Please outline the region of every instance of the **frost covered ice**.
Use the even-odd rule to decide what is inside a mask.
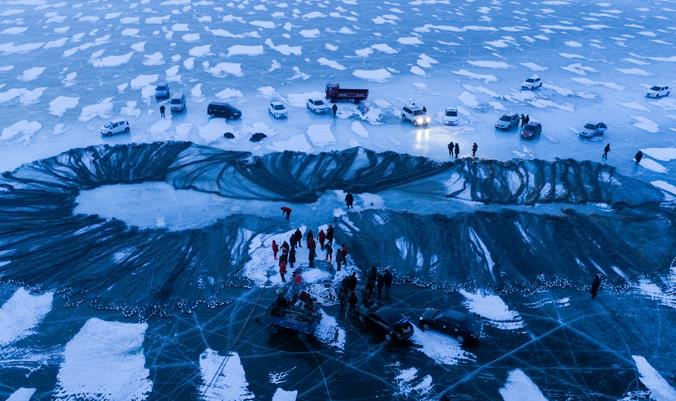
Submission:
[[[0,168],[0,256],[0,399],[96,399],[115,400],[214,399],[315,400],[340,399],[436,400],[443,394],[470,399],[674,399],[674,231],[676,103],[672,96],[649,100],[644,92],[653,85],[673,85],[673,7],[668,2],[490,1],[335,2],[207,2],[187,0],[77,3],[37,0],[5,2],[0,10]],[[476,327],[480,345],[471,347],[441,333],[416,327],[409,345],[386,344],[342,313],[331,288],[353,270],[362,279],[372,264],[395,272],[392,307],[415,323],[425,307],[457,309]],[[336,245],[349,248],[348,267],[338,272],[323,259],[310,270],[305,247],[296,255],[307,285],[322,300],[320,324],[311,341],[268,333],[265,312],[281,282],[270,248],[272,238],[281,244],[295,228],[318,230],[331,222],[336,229]],[[326,83],[369,89],[369,99],[359,104],[339,103],[335,118],[306,111],[307,98],[323,98]],[[493,123],[505,112],[524,113],[543,124],[543,137],[525,143],[516,132],[495,132]],[[162,81],[186,95],[187,111],[161,118],[153,87]],[[425,105],[433,122],[423,129],[401,122],[401,105],[412,102]],[[244,112],[241,120],[208,119],[205,107],[214,100],[231,102]],[[108,119],[128,119],[131,133],[102,138],[97,131]],[[602,138],[584,141],[574,131],[600,118],[610,127]],[[277,121],[266,112],[270,101],[285,103],[290,118]],[[596,272],[603,274],[601,294],[593,302],[587,290]],[[542,88],[520,91],[520,83],[533,73],[543,77]],[[458,108],[459,125],[443,126],[443,109]],[[461,159],[449,161],[448,142],[459,144]],[[355,193],[355,209],[344,210],[345,190]],[[283,204],[294,209],[289,223],[278,212]],[[479,144],[478,159],[469,159],[472,142]],[[600,158],[606,142],[613,146],[607,161]],[[638,166],[632,159],[639,148],[645,156]],[[268,136],[260,142],[248,141],[255,132]]]

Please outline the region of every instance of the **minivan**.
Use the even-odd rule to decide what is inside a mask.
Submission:
[[[170,109],[172,113],[176,113],[183,112],[186,110],[186,98],[184,94],[179,92],[180,93],[176,93],[171,96],[170,105]]]
[[[208,104],[207,114],[211,117],[220,117],[228,119],[238,119],[242,117],[242,112],[238,109],[228,103],[222,102],[212,102]]]

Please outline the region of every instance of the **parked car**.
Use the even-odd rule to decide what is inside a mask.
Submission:
[[[514,128],[519,126],[520,118],[517,113],[504,113],[496,123],[495,126],[497,129],[510,130]]]
[[[447,107],[445,110],[443,121],[444,125],[458,125],[459,121],[457,108],[453,107]]]
[[[532,90],[541,87],[543,83],[541,78],[537,75],[533,75],[525,80],[521,85],[521,89]]]
[[[242,117],[242,112],[238,109],[228,103],[222,102],[212,102],[208,104],[207,114],[211,117],[222,117],[228,119],[238,119]]]
[[[417,105],[414,103],[403,105],[401,117],[403,121],[410,121],[414,126],[422,125],[426,125],[431,122],[431,118],[427,115],[427,111],[425,107]]]
[[[184,94],[180,92],[176,93],[175,93],[171,96],[170,105],[170,109],[172,113],[177,113],[184,112],[186,109],[186,98]]]
[[[414,329],[408,318],[402,314],[389,307],[374,306],[368,309],[362,305],[359,310],[358,315],[360,321],[376,335],[383,338],[388,341],[404,341],[408,339],[413,335]]]
[[[342,88],[337,84],[327,84],[325,92],[326,97],[330,102],[347,101],[352,102],[356,104],[361,103],[359,102],[364,101],[368,98],[369,90],[367,89],[348,89]]]
[[[426,308],[420,317],[420,327],[425,330],[433,330],[441,332],[460,339],[467,344],[474,344],[478,342],[477,333],[480,331],[472,324],[464,313],[453,310],[442,310],[434,308]]]
[[[528,139],[532,139],[537,136],[541,134],[542,130],[542,126],[539,122],[533,121],[529,121],[523,128],[521,132],[521,138]]]
[[[595,124],[591,123],[588,123],[584,125],[583,129],[578,132],[579,135],[586,138],[590,138],[600,136],[604,134],[607,129],[607,124],[600,122]]]
[[[668,96],[670,93],[670,87],[666,86],[653,86],[646,92],[646,96],[650,98],[658,98]]]
[[[313,99],[311,98],[306,101],[306,104],[307,108],[315,113],[326,113],[330,111],[331,110],[327,103],[324,100],[320,99]]]
[[[275,118],[279,119],[288,117],[288,111],[284,105],[280,102],[274,101],[269,104],[268,109],[269,114],[270,114]]]
[[[160,83],[156,85],[155,90],[155,96],[156,100],[160,100],[169,99],[171,95],[170,94],[170,90],[169,86],[166,82],[164,83]]]
[[[130,126],[127,120],[113,120],[107,122],[101,127],[100,131],[101,135],[108,136],[121,133],[126,133],[130,132]]]

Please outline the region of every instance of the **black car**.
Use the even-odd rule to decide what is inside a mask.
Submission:
[[[454,337],[460,337],[465,344],[474,344],[478,342],[477,331],[469,321],[465,314],[461,312],[453,310],[441,310],[434,308],[426,308],[420,318],[420,326],[425,330],[434,330],[439,331]]]
[[[359,318],[361,322],[378,336],[384,338],[388,341],[404,341],[409,339],[413,334],[414,330],[413,326],[407,317],[389,307],[384,307],[376,306],[369,309],[361,307]]]
[[[521,134],[521,138],[528,139],[532,139],[541,134],[542,130],[542,126],[539,122],[535,122],[531,121],[526,124],[523,128]]]
[[[228,103],[222,102],[212,102],[208,105],[207,114],[211,117],[220,117],[228,119],[238,119],[242,117],[242,112],[238,109]]]

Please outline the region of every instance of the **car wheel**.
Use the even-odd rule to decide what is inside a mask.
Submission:
[[[389,333],[385,335],[385,340],[389,342],[390,340],[391,342],[392,338],[391,333],[390,335]]]
[[[422,326],[423,330],[429,330],[430,327],[429,326],[427,323],[423,323]]]
[[[301,332],[297,333],[297,337],[300,341],[304,341],[303,342],[307,340],[307,335],[304,333],[299,333]]]
[[[406,119],[405,115],[403,113],[401,116],[402,121],[405,121]]]
[[[106,132],[108,133],[105,135],[110,136],[112,135],[112,132]]]
[[[125,128],[125,133],[129,133],[130,132],[130,128],[128,127]]]
[[[459,343],[463,343],[464,341],[463,337],[459,335],[457,337],[456,335],[456,339]]]

